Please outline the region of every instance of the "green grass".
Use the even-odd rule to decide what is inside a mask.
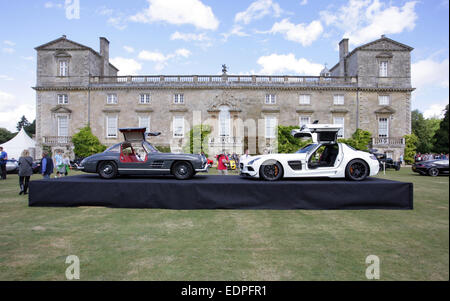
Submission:
[[[9,175],[7,181],[0,181],[0,280],[65,280],[65,258],[72,253],[80,258],[81,280],[365,280],[365,257],[373,253],[381,259],[381,280],[449,280],[449,177],[432,178],[414,175],[408,167],[398,172],[390,171],[378,177],[414,182],[414,210],[376,210],[324,211],[290,210],[284,211],[262,210],[189,210],[119,209],[92,207],[68,208],[28,208],[26,196],[18,196],[18,175]]]

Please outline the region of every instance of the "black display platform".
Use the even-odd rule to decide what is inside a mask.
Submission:
[[[341,179],[298,179],[269,182],[233,176],[199,175],[190,180],[177,180],[172,177],[132,177],[104,180],[95,175],[81,175],[55,179],[45,179],[30,182],[29,201],[29,206],[101,206],[121,208],[153,208],[176,209],[413,209],[413,184],[374,178],[369,178],[361,182],[354,182]]]

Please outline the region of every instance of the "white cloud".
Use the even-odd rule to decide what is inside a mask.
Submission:
[[[139,53],[138,58],[142,60],[150,61],[155,62],[163,62],[169,59],[169,56],[165,56],[163,53],[159,52],[156,52],[144,50]]]
[[[13,80],[13,78],[9,76],[1,74],[0,75],[0,80],[5,80],[9,81]],[[0,93],[2,93],[1,90]]]
[[[445,103],[441,104],[432,104],[423,112],[423,116],[426,118],[443,118],[444,116],[444,112],[445,108],[448,103],[449,100],[447,98],[447,100]]]
[[[113,14],[114,12],[114,10],[106,7],[104,6],[103,6],[97,10],[97,13],[100,15],[105,16],[109,16]]]
[[[119,75],[135,75],[142,69],[142,65],[138,62],[136,60],[127,58],[120,57],[116,57],[111,59],[110,60],[110,61],[113,65],[119,69]]]
[[[124,13],[117,10],[112,9],[105,6],[102,6],[96,10],[96,12],[99,16],[103,16],[107,17],[107,24],[108,24],[114,27],[119,30],[124,30],[127,26],[127,21],[128,21],[127,17],[125,17]]]
[[[14,48],[6,47],[1,49],[3,50],[2,51],[5,53],[11,54],[15,52]]]
[[[181,49],[177,49],[175,52],[176,55],[179,56],[186,58],[190,56],[191,55],[191,51],[187,50],[189,49],[182,48]]]
[[[133,47],[129,46],[123,46],[124,50],[129,53],[134,53],[134,51],[135,51]]]
[[[145,50],[141,51],[138,55],[138,58],[145,61],[150,61],[156,63],[154,68],[158,71],[159,71],[163,69],[167,66],[169,60],[176,58],[181,58],[179,57],[185,58],[189,57],[192,53],[187,49],[183,48],[179,48],[181,49],[178,49],[174,52],[166,55],[158,51],[149,51]]]
[[[138,13],[130,17],[129,19],[134,22],[144,23],[163,22],[177,25],[190,24],[200,29],[214,30],[218,28],[219,22],[215,16],[210,6],[205,5],[199,0],[147,0],[149,3],[149,7]]]
[[[45,3],[44,6],[46,8],[61,8],[64,6],[60,3],[54,3],[50,1],[49,1]]]
[[[31,121],[35,119],[35,108],[34,104],[17,104],[17,98],[12,94],[6,92],[0,91],[0,127],[4,127],[11,131],[16,131],[15,125],[19,121],[21,116],[26,115],[27,119]]]
[[[172,40],[181,40],[189,42],[190,41],[203,41],[208,40],[208,39],[205,33],[196,34],[192,33],[181,33],[177,31],[170,36],[171,41]]]
[[[420,89],[426,86],[437,86],[445,88],[449,88],[449,59],[447,58],[441,61],[436,61],[431,58],[427,58],[427,59],[416,62],[411,65],[411,79],[413,87]]]
[[[127,26],[126,19],[121,16],[122,15],[118,15],[116,16],[111,16],[107,19],[107,23],[112,26],[119,30],[124,30]]]
[[[34,57],[32,56],[21,56],[22,59],[29,61],[33,61],[34,59]]]
[[[0,111],[2,111],[6,110],[6,109],[15,98],[16,97],[12,94],[6,92],[0,91]]]
[[[14,46],[17,44],[13,42],[8,40],[4,40],[3,43],[9,46]]]
[[[302,0],[300,4],[302,6],[307,4],[308,2],[308,0]]]
[[[313,42],[319,38],[323,31],[323,28],[320,21],[316,20],[307,25],[303,23],[297,24],[292,23],[287,19],[283,19],[282,21],[276,22],[268,32],[269,33],[280,33],[288,40],[302,44],[302,46],[309,46]]]
[[[320,14],[323,21],[327,26],[333,26],[343,32],[344,37],[349,38],[349,42],[354,45],[362,44],[380,37],[383,34],[394,34],[401,33],[406,30],[410,31],[414,29],[417,18],[415,11],[415,7],[416,1],[411,1],[407,2],[401,7],[390,4],[382,3],[378,0],[349,0],[347,4],[340,7],[339,9],[331,11],[321,11]]]
[[[304,58],[296,58],[294,54],[291,53],[286,55],[273,54],[266,56],[262,56],[256,61],[262,68],[259,73],[264,74],[286,74],[309,75],[318,76],[323,68],[323,65],[311,62]]]
[[[231,36],[236,36],[243,37],[248,36],[250,35],[242,31],[243,27],[239,25],[235,24],[233,26],[229,32],[223,33],[222,34],[223,38],[224,36],[225,41]]]
[[[269,14],[274,16],[279,17],[282,11],[279,5],[271,0],[258,0],[251,3],[250,5],[245,11],[236,13],[234,21],[240,23],[248,24],[254,20],[260,19]]]

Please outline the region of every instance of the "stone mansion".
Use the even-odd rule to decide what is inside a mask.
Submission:
[[[252,153],[274,151],[277,125],[300,125],[313,122],[343,124],[341,136],[348,139],[357,128],[370,131],[372,135],[372,147],[396,160],[403,153],[405,145],[404,135],[409,134],[411,129],[410,109],[412,92],[410,67],[411,63],[410,53],[413,48],[383,36],[379,39],[358,47],[349,52],[348,39],[343,39],[339,44],[339,62],[330,69],[325,68],[320,75],[307,76],[251,75],[232,75],[223,70],[223,75],[157,75],[117,76],[118,69],[109,62],[109,41],[101,36],[99,51],[62,37],[37,47],[36,115],[36,152],[39,157],[44,146],[72,153],[71,136],[87,124],[104,145],[112,145],[123,140],[117,128],[126,127],[146,127],[152,131],[160,131],[161,135],[151,139],[152,144],[170,146],[172,152],[179,152],[186,141],[190,127],[208,121],[213,129],[208,139],[210,157],[222,151],[242,153],[250,140],[258,136],[258,149]]]

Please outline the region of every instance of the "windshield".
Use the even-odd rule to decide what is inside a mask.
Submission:
[[[315,147],[319,144],[308,144],[307,146],[303,147],[304,148],[298,150],[296,153],[308,153],[312,150],[316,148]]]
[[[145,141],[144,140],[143,145],[144,147],[148,154],[149,153],[154,153],[159,152],[156,148],[152,146],[149,142]]]

